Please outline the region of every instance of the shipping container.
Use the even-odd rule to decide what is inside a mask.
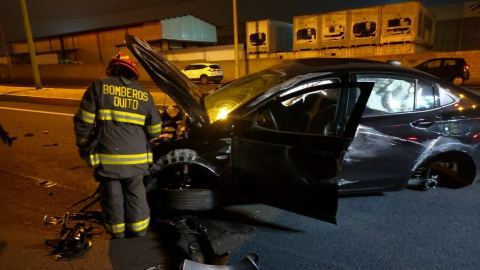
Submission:
[[[246,23],[247,47],[247,53],[272,53],[292,51],[293,44],[293,24],[270,20],[261,20],[259,21],[250,21]]]
[[[347,30],[348,11],[338,11],[329,13],[309,15],[297,16],[294,17],[294,42],[293,46],[295,51],[312,50],[347,47],[348,43],[349,32]]]
[[[408,54],[425,52],[431,50],[431,48],[432,47],[414,43],[407,43],[403,44],[396,44],[379,46],[378,55],[389,55]]]
[[[387,44],[404,43],[408,42],[421,44],[429,46],[433,46],[436,20],[434,14],[430,12],[418,1],[411,1],[402,3],[386,5],[382,6],[381,10],[382,32],[380,39],[380,44]]]
[[[321,39],[319,39],[317,35],[321,33],[322,16],[318,14],[312,15],[295,16],[293,19],[294,23],[293,40],[293,47],[294,51],[316,50],[321,48]]]
[[[350,36],[348,44],[349,47],[355,46],[376,45],[380,44],[380,27],[381,9],[379,6],[366,8],[354,9],[349,11],[348,30]]]
[[[337,12],[326,13],[322,15],[322,30],[321,35],[322,39],[321,48],[338,48],[347,47],[349,32],[347,29],[347,20],[349,12],[345,11],[339,11]]]
[[[215,26],[193,16],[189,15],[184,16],[161,20],[161,36],[158,37],[158,39],[163,39],[181,41],[190,41],[199,42],[216,43],[217,41],[216,27]],[[150,26],[152,31],[158,31],[154,26]],[[146,36],[151,36],[147,30],[145,30]],[[145,24],[144,27],[148,27]]]
[[[359,58],[375,56],[379,54],[379,52],[380,46],[360,46],[356,47],[353,47],[349,48],[349,57],[354,58]]]
[[[345,58],[349,57],[349,49],[347,48],[334,48],[330,49],[320,50],[320,57],[325,58]]]

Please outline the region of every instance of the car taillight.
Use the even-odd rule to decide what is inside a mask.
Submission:
[[[464,64],[464,71],[468,71],[470,67],[467,63],[465,66]]]

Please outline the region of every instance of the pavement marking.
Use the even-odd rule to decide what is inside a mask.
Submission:
[[[58,113],[54,112],[42,111],[32,110],[22,109],[6,107],[0,107],[0,109],[12,110],[19,111],[30,112],[37,113],[50,114],[54,115],[69,116],[73,117],[74,115],[75,114]]]

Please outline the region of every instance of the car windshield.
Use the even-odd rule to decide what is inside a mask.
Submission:
[[[287,75],[276,70],[271,69],[267,69],[244,77],[225,85],[212,93],[205,98],[205,105],[210,121],[213,122],[226,117],[230,112],[253,99],[272,87],[286,80]]]

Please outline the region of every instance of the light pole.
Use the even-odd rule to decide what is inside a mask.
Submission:
[[[25,0],[19,0],[21,6],[24,24],[27,40],[29,48],[31,63],[32,69],[34,76],[35,81],[36,89],[41,89],[42,87],[41,83],[40,78],[35,51],[30,25]]]
[[[7,60],[9,75],[10,79],[13,79],[13,75],[12,68],[11,60],[9,55],[7,46],[4,34],[2,25],[0,23],[0,32],[3,44],[5,51],[5,55]]]
[[[234,43],[235,63],[235,78],[236,80],[239,76],[239,71],[238,44],[238,32],[237,13],[237,9],[236,0],[233,0],[233,7],[234,27]]]

